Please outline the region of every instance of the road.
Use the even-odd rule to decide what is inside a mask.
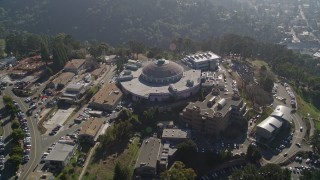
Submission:
[[[289,148],[285,148],[280,154],[276,155],[272,152],[269,150],[264,150],[263,154],[265,154],[265,155],[262,161],[262,164],[273,163],[277,164],[282,162],[286,160],[292,156],[297,152],[303,150],[309,150],[310,148],[306,146],[302,145],[300,149],[296,144],[296,143],[300,143],[302,144],[302,141],[306,133],[307,128],[305,123],[302,119],[297,113],[292,113],[294,114],[291,114],[292,119],[292,123],[293,123],[295,128],[293,137],[291,145]],[[290,106],[290,102],[291,98],[283,85],[279,84],[276,85],[278,85],[278,89],[277,96],[282,96],[280,97],[286,98],[286,102],[284,103],[275,99],[272,105],[273,110],[277,105],[283,105],[291,107]],[[300,132],[300,131],[300,127],[302,127],[304,131]],[[286,153],[288,154],[285,158],[284,155]]]
[[[307,18],[305,17],[302,6],[300,5],[298,6],[299,8],[300,15],[302,18],[306,23],[307,27],[313,30],[312,27],[313,26],[310,26]],[[311,36],[316,40],[319,42],[320,42],[320,40],[311,30],[310,32]]]
[[[41,139],[41,135],[37,128],[37,123],[30,117],[26,117],[31,136],[31,142],[32,146],[30,154],[30,160],[26,164],[22,166],[21,173],[21,179],[25,179],[25,178],[32,170],[36,165],[37,164],[37,160],[40,160],[41,156],[39,156],[39,152],[42,152]],[[20,98],[15,95],[12,91],[12,87],[7,87],[4,93],[5,94],[9,96],[18,103],[22,111],[25,112],[28,110],[28,105]]]
[[[41,167],[39,165],[43,154],[47,149],[50,146],[55,142],[57,142],[61,137],[73,132],[80,128],[84,124],[78,124],[73,126],[69,128],[69,123],[63,127],[59,133],[54,136],[41,135],[41,134],[38,130],[37,124],[37,120],[32,117],[34,116],[26,117],[31,136],[31,142],[32,146],[30,154],[30,160],[26,164],[21,166],[21,170],[20,179],[26,179],[29,173]],[[17,97],[12,91],[13,86],[8,86],[3,92],[3,94],[9,96],[18,103],[21,109],[25,114],[29,107],[29,105],[24,102],[24,98]],[[108,69],[103,76],[98,79],[94,82],[94,85],[108,83],[112,78],[114,73],[113,72],[116,67],[114,66],[109,66]],[[10,136],[11,132],[11,125],[9,121],[3,126],[4,130],[4,138]],[[45,87],[47,83],[43,83],[39,88],[38,86],[37,92],[32,96],[35,97],[39,96]],[[9,177],[5,179],[13,178],[13,176],[2,176],[4,177]],[[2,97],[1,100],[2,102]]]
[[[291,115],[292,119],[292,123],[293,123],[295,128],[291,146],[288,148],[286,148],[280,153],[276,156],[272,157],[269,161],[267,160],[263,160],[267,163],[273,163],[278,164],[285,161],[300,151],[306,151],[310,150],[310,147],[302,145],[300,149],[295,143],[299,143],[303,144],[302,141],[306,134],[306,130],[307,128],[306,124],[303,120],[298,113],[292,113]],[[291,104],[290,103],[291,98],[288,94],[284,86],[280,84],[278,84],[277,96],[280,96],[287,99],[285,104],[282,102],[275,99],[273,104],[274,108],[278,105],[283,105],[287,106]],[[302,127],[304,131],[300,132],[300,131],[300,127]],[[285,158],[284,155],[286,153],[288,154]]]

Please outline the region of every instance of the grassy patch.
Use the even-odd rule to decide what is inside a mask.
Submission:
[[[119,149],[123,144],[121,143],[128,143],[126,142],[120,142],[116,146],[104,149],[103,150],[99,148],[97,150],[93,156],[99,156],[100,159],[97,160],[97,158],[92,158],[92,160],[88,166],[87,171],[82,179],[87,180],[95,179],[99,180],[112,179],[113,177],[114,172],[114,168],[117,162],[119,162],[124,165],[127,165],[129,169],[131,177],[129,179],[132,177],[136,160],[138,156],[140,147],[139,145],[140,139],[136,137],[133,143],[127,145],[125,149]],[[104,154],[109,154],[105,156],[104,155]],[[102,156],[100,155],[98,154],[102,154]]]
[[[274,110],[274,109],[270,107],[266,107],[263,111],[260,118],[258,118],[257,123],[258,123],[267,118]]]
[[[0,121],[0,128],[1,126],[0,130],[0,134],[2,137],[3,133],[2,121]]]
[[[255,59],[254,61],[250,61],[251,64],[256,68],[260,69],[262,65],[263,66],[264,65],[267,69],[269,72],[270,68],[266,62],[261,60]]]
[[[314,122],[315,122],[316,128],[316,129],[320,129],[320,121],[316,119]]]
[[[0,49],[4,49],[5,47],[5,40],[4,39],[0,39]]]
[[[72,112],[68,117],[67,120],[62,124],[65,125],[69,122],[69,121],[73,119],[73,117],[77,112],[75,110],[73,111]]]
[[[317,108],[316,108],[311,104],[305,101],[301,98],[302,97],[296,94],[296,98],[298,105],[298,112],[303,116],[307,116],[308,114],[309,113],[311,117],[315,118],[316,119],[320,117],[320,113],[318,109],[317,111]]]
[[[245,119],[249,120],[257,115],[258,113],[252,109],[248,110],[248,111],[245,116]]]
[[[242,97],[244,102],[246,103],[246,107],[248,108],[252,108],[253,107],[253,103],[249,100],[247,95],[245,91],[244,90],[240,90],[239,92],[241,97]]]

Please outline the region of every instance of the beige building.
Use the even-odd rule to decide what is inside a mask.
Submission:
[[[86,121],[84,125],[82,127],[80,132],[79,133],[78,138],[79,136],[79,141],[82,142],[94,143],[98,137],[99,130],[100,130],[103,124],[103,121],[101,119],[95,118],[94,119],[90,119]]]
[[[64,72],[60,74],[48,84],[48,87],[51,88],[59,90],[63,89],[72,79],[75,75],[75,73],[71,72]]]
[[[121,100],[123,94],[119,88],[114,83],[110,84],[108,83],[95,94],[92,98],[89,105],[94,109],[104,111],[109,111],[115,109],[115,108]]]
[[[67,63],[64,67],[63,71],[68,72],[72,72],[76,74],[77,74],[82,70],[84,66],[83,66],[85,62],[85,59],[72,59],[72,60],[67,62]]]
[[[191,138],[191,134],[190,130],[184,129],[164,129],[162,133],[162,139],[163,141],[176,142],[181,142],[187,139]]]
[[[237,120],[241,118],[246,109],[245,104],[240,96],[236,94],[233,95],[229,94],[224,94],[215,88],[211,93],[207,95],[205,100],[202,102],[198,101],[189,103],[187,107],[182,111],[181,116],[182,121],[186,124],[187,127],[206,135],[210,135],[219,136],[221,132],[223,132],[228,125],[231,120]]]

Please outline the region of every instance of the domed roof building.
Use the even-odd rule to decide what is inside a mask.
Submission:
[[[124,93],[132,95],[132,100],[136,101],[137,100],[146,99],[150,101],[162,101],[166,100],[170,98],[177,99],[182,99],[196,94],[200,88],[200,82],[201,70],[189,70],[185,71],[184,67],[175,62],[163,59],[153,60],[149,61],[141,62],[142,68],[138,68],[135,70],[128,72],[130,70],[126,69],[118,79]]]
[[[140,77],[146,81],[150,82],[151,83],[158,83],[156,84],[163,83],[173,83],[180,80],[182,78],[184,70],[183,67],[174,62],[162,59],[154,61],[148,63],[144,68],[143,66],[142,72]]]

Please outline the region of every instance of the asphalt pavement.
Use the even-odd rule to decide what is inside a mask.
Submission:
[[[308,151],[312,149],[308,146],[303,144],[303,138],[305,137],[307,128],[306,124],[297,112],[291,114],[292,120],[292,122],[295,128],[294,129],[294,133],[291,146],[289,148],[285,148],[282,152],[268,160],[264,160],[264,163],[273,163],[278,164],[285,161],[296,154],[297,152],[302,151]],[[280,84],[278,84],[277,95],[281,97],[286,98],[286,102],[285,103],[276,99],[275,99],[273,104],[271,105],[275,108],[278,105],[283,105],[291,107],[290,106],[290,102],[291,98],[288,94],[284,86]],[[303,146],[299,147],[295,144],[299,143]],[[288,156],[284,157],[284,155],[286,152]],[[303,131],[300,131],[300,127],[302,127]]]
[[[32,117],[26,117],[31,136],[31,143],[32,145],[30,155],[30,159],[27,164],[22,165],[20,177],[20,179],[25,179],[25,178],[33,169],[36,165],[37,164],[37,160],[40,160],[41,156],[39,156],[39,152],[42,152],[41,139],[41,135],[37,128],[37,124]],[[16,96],[12,91],[12,86],[10,87],[11,86],[7,87],[4,93],[5,94],[9,96],[18,103],[22,111],[22,112],[26,113],[28,109],[28,105],[21,98]]]

